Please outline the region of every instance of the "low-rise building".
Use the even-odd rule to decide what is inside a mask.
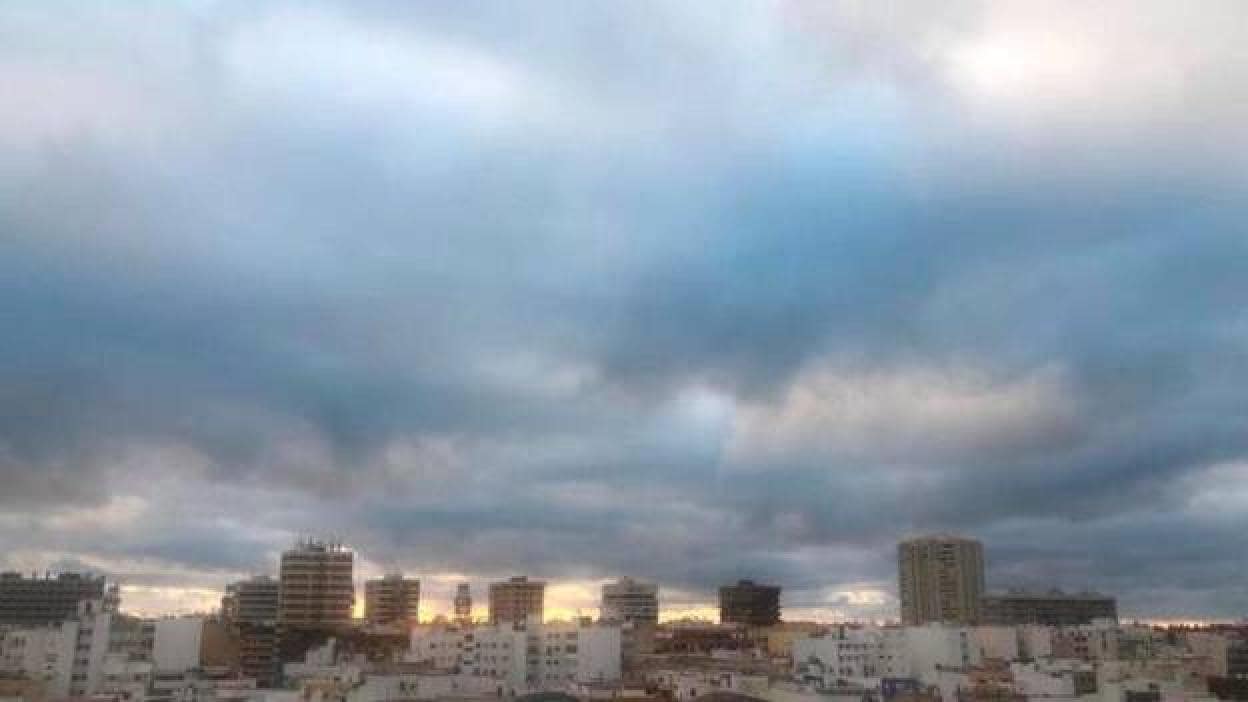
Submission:
[[[981,624],[1010,626],[1027,624],[1060,627],[1086,625],[1098,620],[1107,620],[1117,622],[1117,603],[1115,598],[1093,592],[1067,593],[1057,589],[1043,591],[1015,590],[986,594],[980,599]]]
[[[622,666],[622,639],[620,626],[609,623],[594,623],[585,619],[572,622],[551,622],[543,624],[461,627],[424,626],[414,629],[407,661],[428,664],[434,669],[494,680],[507,691],[519,693],[536,690],[562,690],[574,683],[612,683],[620,678]]]

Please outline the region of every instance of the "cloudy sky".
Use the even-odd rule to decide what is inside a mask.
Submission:
[[[1240,2],[745,2],[739,3],[29,2],[0,6],[0,567],[97,570],[125,582],[125,605],[139,612],[208,608],[228,580],[275,569],[276,555],[301,534],[338,537],[358,549],[360,578],[398,568],[426,579],[427,615],[443,609],[455,582],[524,573],[551,580],[554,612],[592,611],[601,580],[625,573],[662,582],[668,615],[706,611],[716,585],[745,576],[783,584],[789,619],[895,615],[895,540],[916,532],[955,530],[986,542],[990,585],[1095,588],[1118,594],[1126,615],[1233,618],[1248,612],[1248,9]]]

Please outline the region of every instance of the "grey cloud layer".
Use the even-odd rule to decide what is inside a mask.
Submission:
[[[0,480],[0,549],[15,566],[74,558],[148,584],[212,585],[265,564],[295,533],[338,533],[378,566],[490,576],[515,571],[578,579],[632,572],[696,594],[735,576],[779,580],[795,588],[794,600],[857,608],[839,589],[889,589],[893,540],[909,530],[953,528],[984,536],[1000,584],[1099,586],[1120,592],[1127,612],[1235,616],[1248,607],[1248,593],[1237,580],[1248,495],[1213,499],[1248,459],[1244,386],[1248,337],[1242,110],[1248,77],[1232,5],[1208,4],[1201,19],[1166,3],[1047,12],[1012,3],[888,11],[855,4],[747,3],[728,13],[707,8],[462,5],[418,8],[392,3],[46,7],[19,2],[0,11],[0,81],[11,88],[0,122]],[[1094,27],[1120,19],[1123,32],[1106,37]]]

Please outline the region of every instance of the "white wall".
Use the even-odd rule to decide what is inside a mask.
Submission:
[[[1007,661],[1012,661],[1019,658],[1019,632],[1013,626],[979,626],[974,628],[975,640],[979,648],[979,654],[981,658],[989,658]]]
[[[621,674],[622,644],[621,628],[614,626],[594,626],[580,627],[578,649],[576,678],[577,682],[612,682],[618,680]]]
[[[968,628],[935,624],[919,627],[906,627],[906,647],[909,652],[912,674],[927,684],[938,684],[943,682],[937,668],[961,668],[979,664],[981,660],[972,630]]]
[[[181,617],[156,621],[153,648],[153,661],[156,669],[162,671],[179,671],[200,667],[200,655],[204,621],[202,617]]]

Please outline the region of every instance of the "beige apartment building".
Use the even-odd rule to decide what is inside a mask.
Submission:
[[[979,623],[981,600],[984,590],[984,561],[982,544],[977,540],[947,535],[938,535],[911,539],[901,542],[898,547],[898,566],[902,624],[915,626],[933,622],[943,622],[967,625]]]
[[[282,554],[280,565],[280,586],[279,625],[284,630],[300,628],[323,629],[343,628],[351,625],[354,605],[354,591],[353,574],[354,552],[338,543],[306,540]]]

